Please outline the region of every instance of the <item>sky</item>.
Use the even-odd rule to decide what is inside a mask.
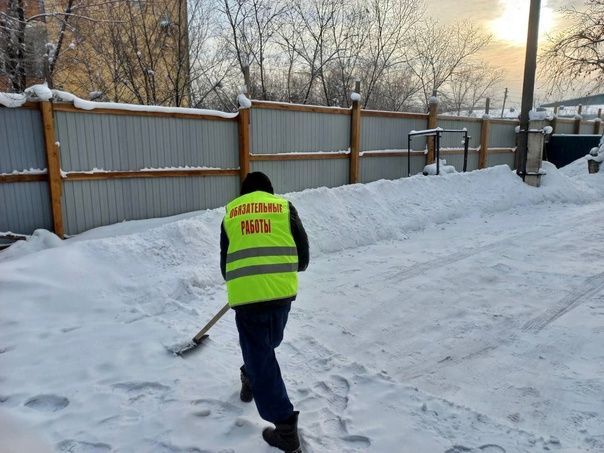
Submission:
[[[428,16],[436,18],[441,22],[447,24],[467,21],[479,26],[486,32],[492,35],[492,41],[479,56],[483,60],[496,67],[501,68],[504,79],[499,89],[495,102],[501,104],[505,87],[509,88],[508,105],[513,104],[520,106],[522,91],[522,86],[529,8],[530,0],[426,0],[426,7]],[[565,7],[579,7],[583,4],[583,0],[541,0],[540,32],[540,46],[545,42],[548,35],[564,29],[564,21],[560,10]],[[545,90],[537,88],[536,98],[545,98]]]

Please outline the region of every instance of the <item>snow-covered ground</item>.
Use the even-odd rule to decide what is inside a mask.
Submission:
[[[604,174],[588,175],[585,159],[559,170],[548,164],[542,188],[527,187],[505,166],[462,174],[410,178],[330,189],[316,189],[288,195],[298,209],[311,238],[311,266],[300,278],[300,294],[292,309],[284,342],[278,353],[291,398],[301,413],[300,425],[306,452],[448,453],[603,452],[604,443]],[[0,253],[0,427],[0,451],[5,453],[18,437],[64,452],[222,452],[268,453],[272,451],[259,436],[264,424],[253,405],[238,401],[240,355],[232,311],[212,329],[210,339],[194,354],[184,359],[169,355],[165,347],[187,340],[226,302],[218,265],[218,238],[222,209],[165,219],[131,222],[97,229],[63,242],[44,231]]]

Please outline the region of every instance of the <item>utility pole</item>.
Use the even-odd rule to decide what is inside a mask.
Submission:
[[[505,106],[508,94],[508,88],[505,88],[504,96],[503,100],[503,104],[501,114],[501,118],[505,117],[504,116],[504,114]]]
[[[530,9],[525,60],[522,99],[520,119],[520,131],[518,139],[517,158],[517,174],[521,176],[525,180],[528,148],[529,112],[533,104],[538,43],[538,34],[541,0],[530,0]]]
[[[486,99],[485,110],[485,114],[488,115],[489,115],[490,111],[490,99],[488,96]]]

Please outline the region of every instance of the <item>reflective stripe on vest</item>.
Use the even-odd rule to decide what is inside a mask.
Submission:
[[[226,266],[227,291],[229,304],[233,306],[292,297],[297,293],[297,273],[298,263],[297,250],[291,233],[288,202],[283,198],[259,191],[241,196],[227,205],[224,225],[229,241]]]

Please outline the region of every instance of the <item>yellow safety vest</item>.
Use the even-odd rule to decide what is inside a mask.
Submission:
[[[289,205],[287,200],[263,191],[257,191],[236,198],[227,205],[224,226],[229,242],[226,264],[226,280],[229,306],[233,307],[241,305],[293,297],[297,292],[297,279],[298,259],[296,245],[291,232]]]

